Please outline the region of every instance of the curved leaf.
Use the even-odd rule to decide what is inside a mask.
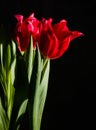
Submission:
[[[19,128],[21,120],[22,120],[22,116],[23,116],[26,110],[27,105],[28,101],[28,99],[24,100],[26,101],[22,101],[24,102],[22,103],[18,112],[17,119],[16,118],[16,123],[15,127],[18,128]]]

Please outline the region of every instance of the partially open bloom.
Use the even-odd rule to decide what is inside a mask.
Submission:
[[[49,20],[47,20],[43,18],[41,22],[40,30],[40,34],[39,47],[42,54],[48,58],[53,59],[55,59],[61,57],[68,48],[69,46],[70,41],[71,41],[76,38],[84,34],[80,33],[82,32],[76,31],[70,31],[67,26],[66,24],[67,24],[66,20],[61,20],[59,23],[52,25],[52,21],[51,17]]]
[[[15,29],[15,39],[18,45],[19,50],[22,51],[26,51],[27,50],[30,39],[31,34],[33,38],[33,46],[35,47],[36,46],[36,42],[38,38],[39,32],[39,27],[38,29],[39,23],[39,21],[34,17],[34,13],[32,13],[29,17],[25,19],[22,15],[15,15],[15,17],[17,20],[18,21]]]

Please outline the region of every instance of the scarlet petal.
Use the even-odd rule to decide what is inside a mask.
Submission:
[[[76,38],[84,35],[84,34],[78,31],[72,31],[71,40],[75,39]]]
[[[27,18],[33,18],[34,17],[34,13],[33,13]]]
[[[59,44],[57,39],[55,35],[54,35],[50,37],[49,35],[48,39],[49,37],[49,48],[47,48],[48,51],[47,56],[48,58],[53,59],[57,54],[58,50],[58,46]]]
[[[53,25],[53,28],[56,33],[58,33],[64,31],[69,31],[67,25],[66,26],[67,22],[66,20],[62,20],[58,23]]]
[[[72,34],[72,33],[68,28],[66,24],[67,24],[67,21],[65,20],[61,20],[60,22],[54,25],[53,24],[53,28],[54,32],[58,39],[60,41],[64,40],[64,39]]]
[[[33,22],[31,21],[37,19],[34,17],[34,13],[33,13],[27,18],[26,19],[27,22]]]
[[[18,21],[18,22],[22,23],[23,19],[23,15],[15,15],[15,17]]]
[[[58,52],[56,56],[55,55],[54,59],[60,58],[67,50],[69,46],[70,42],[70,37],[68,37],[65,39],[60,43],[59,44]],[[60,45],[61,43],[61,47]]]

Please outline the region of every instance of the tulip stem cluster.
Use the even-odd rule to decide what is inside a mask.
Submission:
[[[24,54],[17,52],[18,48],[16,48],[16,43],[12,41],[7,45],[8,44],[0,44],[0,89],[2,89],[2,93],[0,96],[0,130],[13,130],[11,129],[18,130],[22,130],[23,121],[26,119],[24,118],[27,112],[28,118],[27,116],[29,130],[40,130],[41,125],[41,121],[47,92],[48,83],[50,66],[50,60],[43,57],[42,57],[38,47],[37,45],[35,49],[33,49],[33,44],[32,35],[31,37],[27,51],[23,53]],[[20,70],[22,70],[23,68],[23,70],[22,74],[20,74]],[[18,75],[21,75],[20,79]]]
[[[62,56],[68,48],[71,41],[72,40],[82,35],[82,33],[78,31],[71,31],[68,29],[66,20],[61,20],[59,23],[52,25],[52,17],[47,20],[43,17],[42,20],[38,20],[34,17],[34,13],[32,13],[28,18],[24,18],[24,16],[20,15],[15,15],[17,22],[13,32],[13,37],[9,40],[8,35],[6,39],[6,33],[3,33],[2,29],[0,27],[0,130],[22,130],[27,126],[26,130],[40,130],[41,126],[42,118],[43,113],[47,94],[49,77],[50,71],[50,60],[58,58]]]

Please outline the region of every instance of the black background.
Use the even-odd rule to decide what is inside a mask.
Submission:
[[[35,12],[35,16],[39,19],[42,17],[48,18],[51,17],[55,20],[52,22],[58,22],[62,19],[66,19],[68,22],[68,27],[72,30],[78,30],[84,33],[84,36],[78,38],[71,42],[71,43],[67,52],[60,58],[56,60],[52,60],[51,63],[50,75],[48,92],[45,107],[43,116],[41,129],[43,130],[47,130],[64,129],[66,130],[70,128],[73,129],[85,128],[85,129],[89,128],[91,129],[96,128],[95,124],[96,110],[95,103],[96,105],[96,99],[95,101],[96,95],[96,89],[95,91],[96,83],[96,38],[95,33],[96,35],[95,28],[96,21],[95,18],[95,10],[96,6],[95,1],[92,0],[88,2],[83,1],[77,1],[77,2],[73,0],[71,2],[68,0],[24,0],[12,0],[14,1],[6,0],[0,0],[0,23],[3,23],[7,24],[10,20],[12,23],[12,19],[13,15],[18,13],[27,16],[29,15],[33,12]]]

